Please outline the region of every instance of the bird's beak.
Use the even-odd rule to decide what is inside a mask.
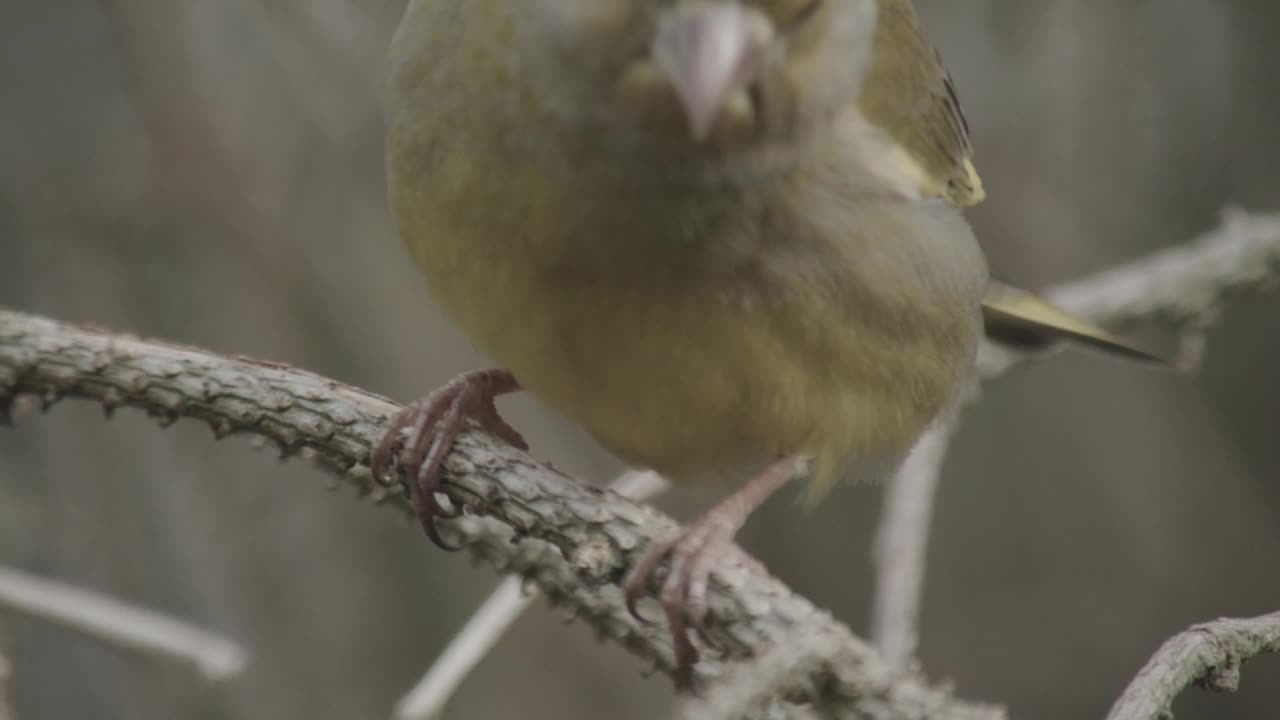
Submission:
[[[746,90],[764,69],[772,36],[772,29],[767,19],[757,11],[746,9],[738,0],[715,0],[694,4],[681,4],[660,16],[652,50],[653,60],[670,82],[684,109],[694,139],[700,141],[708,136],[724,106],[736,93]]]

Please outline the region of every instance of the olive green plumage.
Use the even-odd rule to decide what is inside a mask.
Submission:
[[[952,79],[942,64],[941,57],[922,36],[914,9],[908,0],[880,0],[878,28],[874,40],[874,60],[858,106],[876,125],[884,129],[920,163],[930,182],[926,192],[943,196],[958,206],[969,206],[982,201],[985,195],[980,179],[973,165],[969,131]]]
[[[392,205],[405,241],[425,273],[432,296],[474,341],[551,407],[580,423],[623,459],[688,484],[745,479],[780,454],[812,455],[821,487],[847,469],[876,474],[894,466],[972,372],[987,276],[982,253],[957,208],[982,199],[961,110],[949,80],[905,0],[713,2],[747,62],[743,83],[717,88],[715,124],[699,139],[685,122],[690,93],[706,92],[692,79],[680,97],[663,59],[686,63],[681,37],[663,37],[663,14],[698,5],[687,0],[412,0],[393,44],[388,155]]]

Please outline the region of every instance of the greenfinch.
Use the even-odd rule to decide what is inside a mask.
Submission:
[[[843,475],[871,483],[893,472],[932,422],[952,406],[974,375],[976,350],[986,321],[991,334],[1031,346],[1067,337],[1127,353],[1124,343],[1026,294],[991,286],[983,254],[960,209],[984,198],[956,90],[907,0],[410,0],[391,50],[388,158],[391,204],[404,241],[426,276],[431,296],[501,368],[464,374],[404,412],[373,454],[375,473],[384,474],[396,456],[416,473],[409,488],[427,534],[443,545],[435,527],[440,464],[467,417],[521,448],[525,442],[494,410],[495,396],[524,389],[583,427],[623,461],[657,471],[677,484],[738,488],[675,536],[646,550],[623,583],[632,608],[664,561],[670,565],[658,594],[672,631],[676,662],[688,668],[698,656],[686,630],[705,620],[708,575],[750,513],[788,480],[807,476],[818,493]]]

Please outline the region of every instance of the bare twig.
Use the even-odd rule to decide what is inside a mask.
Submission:
[[[914,656],[918,638],[918,621],[923,592],[926,556],[934,498],[954,424],[950,421],[937,424],[919,442],[887,488],[876,538],[872,550],[876,576],[871,632],[872,639],[891,668],[907,668]]]
[[[459,686],[516,620],[537,598],[536,590],[525,587],[525,581],[518,574],[506,577],[451,641],[422,679],[397,703],[394,715],[395,720],[427,720],[440,714]],[[658,474],[646,471],[627,471],[610,485],[610,489],[635,501],[644,502],[666,490],[668,485]]]
[[[1207,324],[1223,301],[1235,295],[1268,288],[1280,277],[1280,214],[1254,215],[1230,209],[1218,228],[1188,243],[1047,291],[1045,296],[1066,310],[1097,323],[1120,329],[1154,321],[1166,321],[1183,330],[1185,338],[1182,365],[1190,365],[1199,353]],[[905,666],[915,652],[933,500],[946,453],[948,429],[943,425],[926,436],[888,486],[872,556],[877,572],[872,614],[872,636],[887,661],[896,668]],[[978,362],[983,380],[994,380],[1033,356],[985,342]],[[977,397],[976,389],[965,401]]]
[[[318,461],[384,503],[408,511],[403,494],[374,483],[367,469],[368,451],[400,406],[382,398],[297,369],[158,342],[151,342],[0,310],[0,399],[33,394],[49,405],[66,396],[92,399],[107,408],[137,406],[168,424],[181,416],[205,421],[219,437],[234,433],[256,435],[276,444],[285,456],[309,449]],[[445,463],[445,488],[452,502],[475,513],[450,524],[451,538],[504,572],[517,572],[539,588],[550,601],[568,606],[603,638],[617,643],[670,675],[675,669],[666,628],[637,624],[626,611],[617,582],[647,544],[677,529],[669,518],[610,492],[573,481],[485,434],[471,430],[459,437]],[[726,656],[705,659],[694,669],[701,684],[723,674],[728,664],[788,643],[798,633],[828,635],[842,643],[842,666],[788,697],[868,720],[973,718],[974,706],[952,698],[949,689],[931,686],[915,673],[893,673],[870,646],[832,618],[764,572],[728,563],[713,573],[707,636]]]
[[[1250,619],[1222,619],[1194,626],[1166,641],[1141,671],[1110,710],[1106,720],[1168,720],[1172,718],[1172,702],[1189,685],[1220,692],[1233,692],[1238,689],[1241,664],[1258,654],[1280,652],[1280,612]]]
[[[1067,311],[1110,328],[1122,330],[1157,321],[1202,333],[1206,316],[1213,316],[1224,302],[1234,297],[1273,288],[1280,279],[1280,213],[1254,214],[1234,209],[1225,211],[1222,225],[1186,244],[1174,247],[1045,291],[1045,297]],[[987,344],[980,358],[981,375],[987,379],[999,376],[1031,356]]]
[[[12,677],[12,665],[6,656],[0,654],[0,720],[15,720],[16,717],[9,699],[10,695],[10,684]]]
[[[505,578],[471,617],[417,684],[397,703],[393,715],[396,720],[425,720],[436,717],[441,713],[459,686],[489,652],[511,625],[537,597],[537,592],[524,590],[524,580],[515,574]]]
[[[212,681],[223,681],[234,677],[242,671],[248,660],[245,651],[233,641],[168,616],[126,604],[80,588],[0,567],[0,604],[28,615],[69,627],[122,647],[157,655],[194,666],[203,676]]]

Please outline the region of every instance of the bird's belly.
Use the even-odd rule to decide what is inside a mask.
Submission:
[[[583,426],[626,462],[660,471],[676,482],[739,475],[779,454],[814,454],[819,482],[832,479],[844,465],[900,456],[953,398],[956,384],[971,369],[980,322],[978,305],[986,274],[981,255],[961,217],[951,209],[933,214],[857,197],[817,211],[787,199],[797,194],[761,189],[768,202],[721,194],[702,194],[690,201],[635,193],[623,204],[616,193],[543,179],[519,162],[503,169],[476,163],[485,154],[446,155],[432,174],[393,164],[393,199],[407,242],[425,273],[434,298],[480,348],[510,370],[533,395]]]
[[[815,455],[820,483],[826,481],[851,462],[873,463],[901,456],[935,416],[950,402],[956,381],[970,365],[977,320],[951,314],[944,321],[923,315],[912,320],[913,332],[885,332],[885,328],[832,318],[830,307],[811,305],[802,294],[777,308],[734,303],[707,287],[681,293],[659,288],[621,293],[559,286],[536,288],[505,312],[520,325],[482,339],[483,345],[537,397],[589,430],[606,447],[630,464],[654,469],[678,482],[701,484],[718,480],[737,483],[776,456],[798,453]]]

